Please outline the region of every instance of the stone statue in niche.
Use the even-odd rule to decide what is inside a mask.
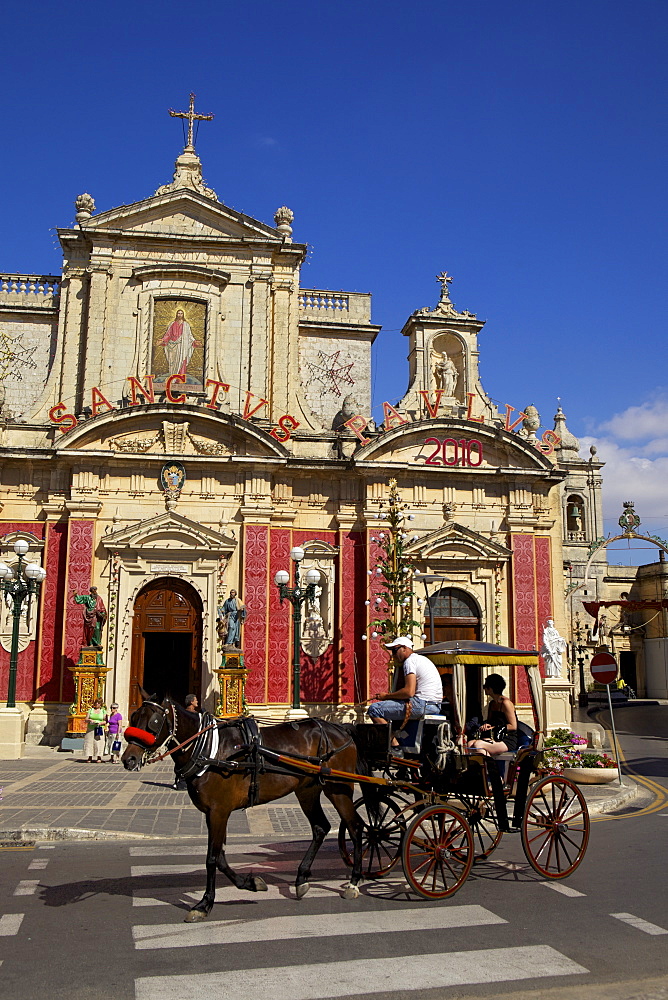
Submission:
[[[316,585],[314,589],[314,597],[308,602],[307,609],[307,617],[317,619],[322,622],[321,601],[323,590],[322,586]]]
[[[433,367],[433,372],[436,384],[436,389],[444,392],[447,397],[453,397],[454,395],[458,380],[458,371],[452,359],[448,357],[446,352],[433,351],[434,358]]]
[[[567,641],[561,636],[556,628],[552,619],[548,619],[543,631],[543,640],[540,652],[544,660],[546,676],[548,678],[560,678],[562,669],[562,656],[567,648]]]

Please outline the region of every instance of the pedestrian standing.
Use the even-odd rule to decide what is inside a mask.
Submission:
[[[89,709],[86,718],[86,732],[84,740],[84,751],[87,755],[87,762],[93,762],[96,756],[96,762],[102,762],[102,755],[104,747],[104,734],[107,715],[100,698],[96,698]]]
[[[120,761],[121,744],[122,722],[122,715],[119,711],[119,707],[117,703],[112,703],[111,708],[111,713],[108,720],[106,739],[106,753],[109,754],[109,763],[117,763]]]

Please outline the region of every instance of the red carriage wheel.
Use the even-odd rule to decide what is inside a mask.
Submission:
[[[463,815],[450,807],[438,805],[429,807],[416,816],[406,831],[402,847],[402,860],[405,876],[412,889],[425,898],[440,899],[453,895],[463,884],[471,870],[474,858],[474,843],[472,831]]]
[[[583,859],[588,844],[590,824],[586,801],[580,789],[569,779],[560,775],[552,775],[541,780],[533,788],[527,800],[521,828],[522,843],[526,857],[536,872],[545,878],[556,879],[565,878],[573,872]]]
[[[400,812],[407,803],[385,796],[378,800],[376,808],[368,808],[363,798],[358,799],[353,805],[364,825],[362,847],[363,854],[362,873],[365,878],[372,879],[381,877],[389,872],[396,864],[400,856],[402,839],[406,825],[405,815]],[[345,863],[352,868],[353,861],[353,845],[346,824],[342,822],[339,829],[338,840],[339,850]]]
[[[480,796],[466,796],[462,795],[458,796],[464,808],[463,812],[473,834],[474,844],[474,862],[483,860],[490,856],[502,839],[503,833],[499,830],[495,806],[493,800]]]

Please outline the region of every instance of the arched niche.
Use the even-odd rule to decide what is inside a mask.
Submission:
[[[433,390],[444,389],[447,397],[463,401],[466,393],[467,353],[463,339],[451,331],[442,331],[432,337],[429,346],[428,360],[430,371],[430,386]],[[448,373],[443,374],[442,369],[447,364],[447,360],[451,362],[456,370],[456,383],[452,392],[448,391]]]

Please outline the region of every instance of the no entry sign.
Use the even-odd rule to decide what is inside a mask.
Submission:
[[[617,664],[613,655],[607,652],[599,652],[593,657],[590,663],[591,674],[596,682],[604,684],[608,684],[614,682],[617,677]]]

